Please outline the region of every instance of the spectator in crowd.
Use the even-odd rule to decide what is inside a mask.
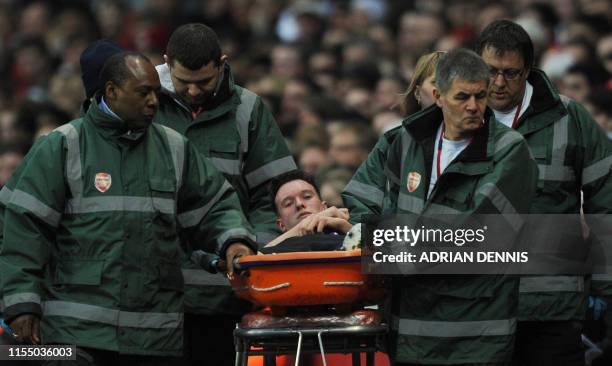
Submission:
[[[590,96],[587,99],[585,105],[595,120],[607,135],[609,139],[612,139],[612,90],[608,89],[600,89],[592,92]]]
[[[609,78],[606,83],[608,88],[612,89],[612,53],[612,32],[600,38],[598,42],[596,50],[598,59],[608,72]]]
[[[354,170],[367,158],[369,152],[374,144],[374,135],[370,128],[357,123],[342,123],[337,130],[332,136],[330,142],[329,154],[332,163],[336,163]]]
[[[22,146],[8,145],[3,145],[0,151],[0,187],[3,187],[8,181],[19,164],[20,164],[24,157],[24,150],[28,150]]]
[[[581,206],[587,218],[587,225],[595,224],[592,214],[612,214],[612,186],[609,161],[612,154],[612,145],[583,106],[575,101],[557,93],[544,73],[533,66],[534,52],[530,37],[522,27],[508,20],[500,20],[489,24],[480,35],[477,49],[489,67],[491,81],[488,96],[488,104],[493,110],[498,121],[507,126],[516,129],[526,140],[539,168],[538,191],[531,204],[530,214],[579,214]],[[584,276],[523,276],[519,289],[519,306],[516,355],[518,363],[524,365],[536,365],[547,363],[570,365],[584,365],[584,358],[581,337],[581,322],[584,318],[587,292]],[[607,284],[594,278],[593,283],[595,290],[610,288]],[[557,227],[542,227],[541,230],[556,231]],[[583,200],[581,204],[581,189],[583,193]]]
[[[95,93],[101,89],[103,85],[100,76],[101,69],[108,58],[115,54],[119,53],[123,51],[120,47],[111,41],[103,39],[94,42],[85,48],[80,56],[79,63],[80,63],[82,84],[85,91],[85,100],[82,101],[81,110],[81,114],[85,114]]]
[[[0,278],[4,304],[4,315],[17,340],[31,344],[77,344],[77,363],[89,365],[112,364],[144,364],[165,365],[177,361],[182,352],[183,282],[180,270],[181,255],[179,238],[187,238],[232,263],[235,256],[253,254],[256,248],[249,225],[241,211],[236,193],[217,170],[184,138],[170,129],[151,123],[157,107],[160,82],[154,67],[144,55],[137,53],[120,53],[109,58],[101,72],[104,90],[95,95],[95,102],[84,117],[63,126],[39,141],[26,157],[17,174],[2,190],[4,233],[0,255]],[[114,203],[118,197],[128,197],[119,208]]]
[[[301,150],[299,157],[299,167],[303,170],[305,174],[314,175],[318,171],[320,167],[324,166],[328,160],[328,152],[327,147],[323,145],[315,142],[311,142],[304,146]]]
[[[435,83],[435,67],[439,59],[445,52],[443,51],[437,51],[432,53],[427,54],[420,57],[416,64],[414,74],[409,86],[405,93],[401,106],[402,113],[406,116],[410,115],[433,104],[434,103],[433,90]]]
[[[256,230],[258,242],[263,244],[277,236],[278,230],[275,224],[275,214],[266,187],[268,181],[278,175],[296,169],[295,163],[269,109],[256,94],[235,84],[227,56],[223,54],[216,33],[206,25],[198,23],[190,23],[181,26],[172,33],[164,57],[165,63],[156,67],[161,81],[160,106],[154,120],[187,136],[201,153],[208,157],[236,190],[247,218]],[[187,252],[185,267],[188,271],[186,294],[187,315],[185,323],[187,356],[192,364],[213,363],[219,365],[233,364],[233,330],[241,315],[249,308],[249,304],[236,298],[229,286],[205,285],[211,282],[212,275],[188,260],[192,247],[198,243],[186,242]],[[201,331],[209,326],[218,330],[214,334]]]

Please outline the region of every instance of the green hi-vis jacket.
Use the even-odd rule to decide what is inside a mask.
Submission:
[[[542,71],[536,69],[531,71],[528,80],[534,89],[529,107],[519,119],[516,130],[524,136],[538,165],[539,171],[537,191],[530,212],[534,214],[579,214],[581,206],[581,189],[584,197],[583,210],[596,236],[600,222],[595,222],[593,214],[608,214],[600,218],[605,221],[604,225],[612,225],[608,216],[612,211],[612,178],[610,171],[612,164],[612,144],[586,110],[579,104],[557,93],[550,81]],[[521,278],[519,304],[519,320],[558,320],[583,319],[586,309],[586,295],[588,287],[583,276],[526,276]],[[593,275],[592,283],[595,294],[612,296],[612,280],[609,276]]]
[[[276,216],[272,201],[269,197],[267,186],[270,179],[289,171],[295,170],[296,166],[285,141],[271,113],[258,95],[235,84],[228,64],[225,64],[223,78],[217,93],[210,103],[212,107],[201,112],[194,118],[191,110],[175,93],[168,64],[156,66],[162,85],[159,109],[156,114],[155,121],[171,128],[186,136],[198,150],[210,160],[232,185],[238,194],[243,211],[254,228],[260,245],[268,242],[280,234],[275,222]],[[221,275],[209,273],[186,259],[183,272],[186,283],[186,305],[189,312],[208,314],[230,313],[240,314],[249,308],[249,304],[235,298],[227,280]]]
[[[183,301],[183,284],[179,235],[209,251],[222,255],[229,243],[240,241],[255,248],[254,235],[240,208],[236,193],[223,177],[183,136],[168,128],[155,124],[143,130],[131,131],[120,121],[103,112],[94,103],[84,117],[58,128],[36,144],[9,183],[0,192],[0,200],[5,206],[4,236],[0,256],[0,279],[6,317],[10,320],[24,313],[32,313],[41,316],[42,339],[45,344],[72,344],[128,354],[155,355],[180,355],[182,351]]]
[[[521,135],[497,122],[488,109],[483,127],[476,131],[470,144],[447,166],[427,199],[433,159],[436,133],[443,119],[441,108],[433,106],[408,118],[389,149],[386,171],[390,178],[389,200],[382,209],[385,214],[396,213],[414,216],[440,217],[445,214],[496,214],[506,222],[509,236],[518,235],[523,222],[516,214],[527,212],[536,187],[537,167]],[[391,312],[391,348],[394,359],[399,362],[426,364],[508,363],[511,359],[516,326],[518,278],[501,275],[413,275],[394,277]],[[415,174],[420,175],[420,182],[415,186]],[[409,191],[408,176],[412,178]]]

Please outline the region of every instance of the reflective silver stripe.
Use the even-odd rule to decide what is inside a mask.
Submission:
[[[184,163],[185,155],[185,142],[184,137],[177,132],[172,129],[165,126],[161,126],[166,134],[168,141],[174,166],[176,182],[177,182],[177,191],[181,188],[182,184],[182,179]]]
[[[259,244],[266,244],[275,239],[275,238],[279,235],[274,233],[268,232],[257,232],[256,235],[256,242]]]
[[[585,185],[590,183],[609,174],[612,166],[612,156],[609,156],[583,169],[582,174],[582,184]]]
[[[218,158],[214,157],[209,158],[211,162],[217,169],[223,173],[233,175],[241,175],[241,163],[239,160]]]
[[[538,164],[540,180],[561,181],[571,181],[575,179],[574,171],[568,166],[564,166],[565,158],[568,142],[568,126],[569,117],[567,114],[553,125],[553,137],[552,148],[551,165]]]
[[[91,213],[115,211],[150,212],[159,211],[168,214],[175,214],[175,203],[174,199],[151,197],[119,196],[99,196],[97,197],[92,197],[73,199],[68,200],[65,209],[65,214],[72,214]]]
[[[60,301],[47,301],[43,303],[43,312],[44,316],[56,316],[73,318],[121,327],[159,329],[173,328],[181,328],[183,323],[183,313],[132,312],[122,311],[115,309],[111,309],[93,305],[72,302]]]
[[[256,238],[250,232],[243,228],[236,228],[225,231],[217,238],[217,253],[221,250],[223,245],[226,241],[232,237],[247,237],[252,240],[255,241]]]
[[[4,306],[7,307],[22,303],[34,303],[41,304],[41,299],[39,295],[35,293],[20,293],[12,295],[4,296]]]
[[[195,226],[203,219],[208,212],[219,200],[227,191],[231,186],[226,180],[222,186],[211,200],[205,205],[199,208],[189,211],[184,212],[178,215],[178,220],[183,228],[187,228]]]
[[[416,214],[420,214],[423,210],[424,204],[424,200],[415,196],[414,196],[400,192],[398,199],[398,208],[405,211],[411,212]]]
[[[250,119],[257,98],[256,94],[246,89],[242,88],[242,92],[240,97],[240,101],[241,101],[236,110],[236,119],[238,126],[238,130],[241,140],[241,151],[243,154],[247,152],[249,147],[249,140],[248,136]]]
[[[515,231],[519,231],[523,223],[523,221],[512,204],[499,188],[493,183],[486,183],[478,189],[476,193],[479,193],[487,197],[509,223]]]
[[[506,336],[514,334],[516,329],[516,318],[495,320],[473,321],[429,321],[413,319],[400,319],[395,316],[393,318],[393,328],[398,330],[400,335],[409,336],[415,336],[441,338],[458,337],[502,336]]]
[[[61,217],[61,213],[46,205],[35,197],[27,193],[20,190],[14,190],[10,202],[10,203],[23,208],[29,211],[45,222],[54,227],[55,227],[59,224]]]
[[[281,174],[297,169],[294,161],[292,156],[287,156],[282,158],[269,162],[253,171],[247,174],[246,174],[245,178],[250,188],[255,187],[264,182]]]
[[[562,166],[548,165],[538,164],[539,173],[538,176],[539,180],[560,181],[571,181],[575,180],[575,176],[574,172],[572,168],[568,166]]]
[[[612,275],[610,274],[593,274],[592,277],[592,281],[599,281],[612,282]]]
[[[384,192],[377,187],[368,184],[362,183],[352,179],[345,188],[344,191],[352,194],[356,196],[367,200],[374,203],[379,207],[382,207],[384,196]]]
[[[519,291],[521,293],[553,292],[583,292],[585,287],[584,282],[584,277],[580,276],[527,276],[520,278]]]
[[[55,129],[64,135],[66,139],[67,150],[66,161],[66,174],[68,183],[73,197],[82,197],[83,192],[82,170],[78,130],[71,124],[66,124]]]
[[[567,114],[564,117],[556,122],[553,127],[553,135],[552,156],[551,161],[552,165],[558,165],[563,166],[565,159],[565,153],[567,148],[568,142],[568,124],[569,118]]]
[[[201,286],[205,285],[212,286],[230,286],[229,281],[223,275],[219,274],[214,274],[210,273],[205,270],[197,269],[182,269],[183,276],[185,285],[194,285]]]
[[[1,203],[6,206],[10,201],[13,191],[11,190],[6,186],[4,186],[0,191],[0,203]]]
[[[495,143],[494,152],[496,154],[507,147],[508,146],[513,144],[523,139],[522,135],[514,130],[509,130],[511,131],[508,131]]]
[[[426,211],[428,215],[435,214],[446,215],[450,215],[459,214],[462,212],[461,211],[451,207],[439,204],[431,203],[433,204],[428,205]]]

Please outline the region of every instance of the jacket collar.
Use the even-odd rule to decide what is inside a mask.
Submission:
[[[235,93],[235,89],[234,78],[228,63],[226,62],[224,66],[221,84],[218,92],[211,100],[205,111],[213,111],[232,98]],[[180,97],[176,92],[175,88],[172,82],[169,65],[166,63],[161,65],[156,66],[162,88],[162,92],[170,97],[183,108],[191,112],[191,108],[187,104],[182,101]]]
[[[530,106],[532,109],[531,113],[539,113],[545,110],[551,109],[560,103],[560,98],[555,88],[544,72],[542,70],[533,68],[530,72],[528,79],[529,83],[533,86],[533,95],[531,99]]]
[[[147,128],[135,129],[129,128],[125,122],[107,113],[100,108],[99,105],[102,95],[99,91],[92,99],[85,115],[85,120],[91,123],[105,136],[111,138],[116,138],[128,141],[136,141],[140,140],[147,130]]]
[[[403,123],[405,127],[415,140],[422,145],[428,141],[434,139],[439,126],[443,119],[442,110],[435,104],[407,118]],[[466,162],[475,161],[482,161],[489,160],[493,149],[489,149],[490,141],[492,141],[494,129],[490,126],[496,122],[492,111],[487,106],[484,118],[486,122],[483,126],[474,133],[472,141],[459,156],[457,160]]]

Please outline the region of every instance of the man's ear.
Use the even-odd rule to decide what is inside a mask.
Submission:
[[[164,53],[163,58],[165,63],[170,67],[170,64],[168,56],[165,54]]]
[[[223,65],[228,59],[228,55],[224,54],[222,54],[220,58],[220,64]]]
[[[321,205],[323,206],[323,209],[327,209],[328,207],[327,202],[325,201],[321,201]]]
[[[111,81],[108,81],[104,86],[104,94],[105,98],[111,101],[113,101],[117,99],[117,88],[115,84]]]
[[[278,226],[281,231],[281,232],[285,232],[286,231],[286,227],[280,218],[277,218],[276,221],[277,226]]]
[[[435,87],[433,89],[433,96],[438,107],[442,108],[443,104],[441,97],[440,91]]]

